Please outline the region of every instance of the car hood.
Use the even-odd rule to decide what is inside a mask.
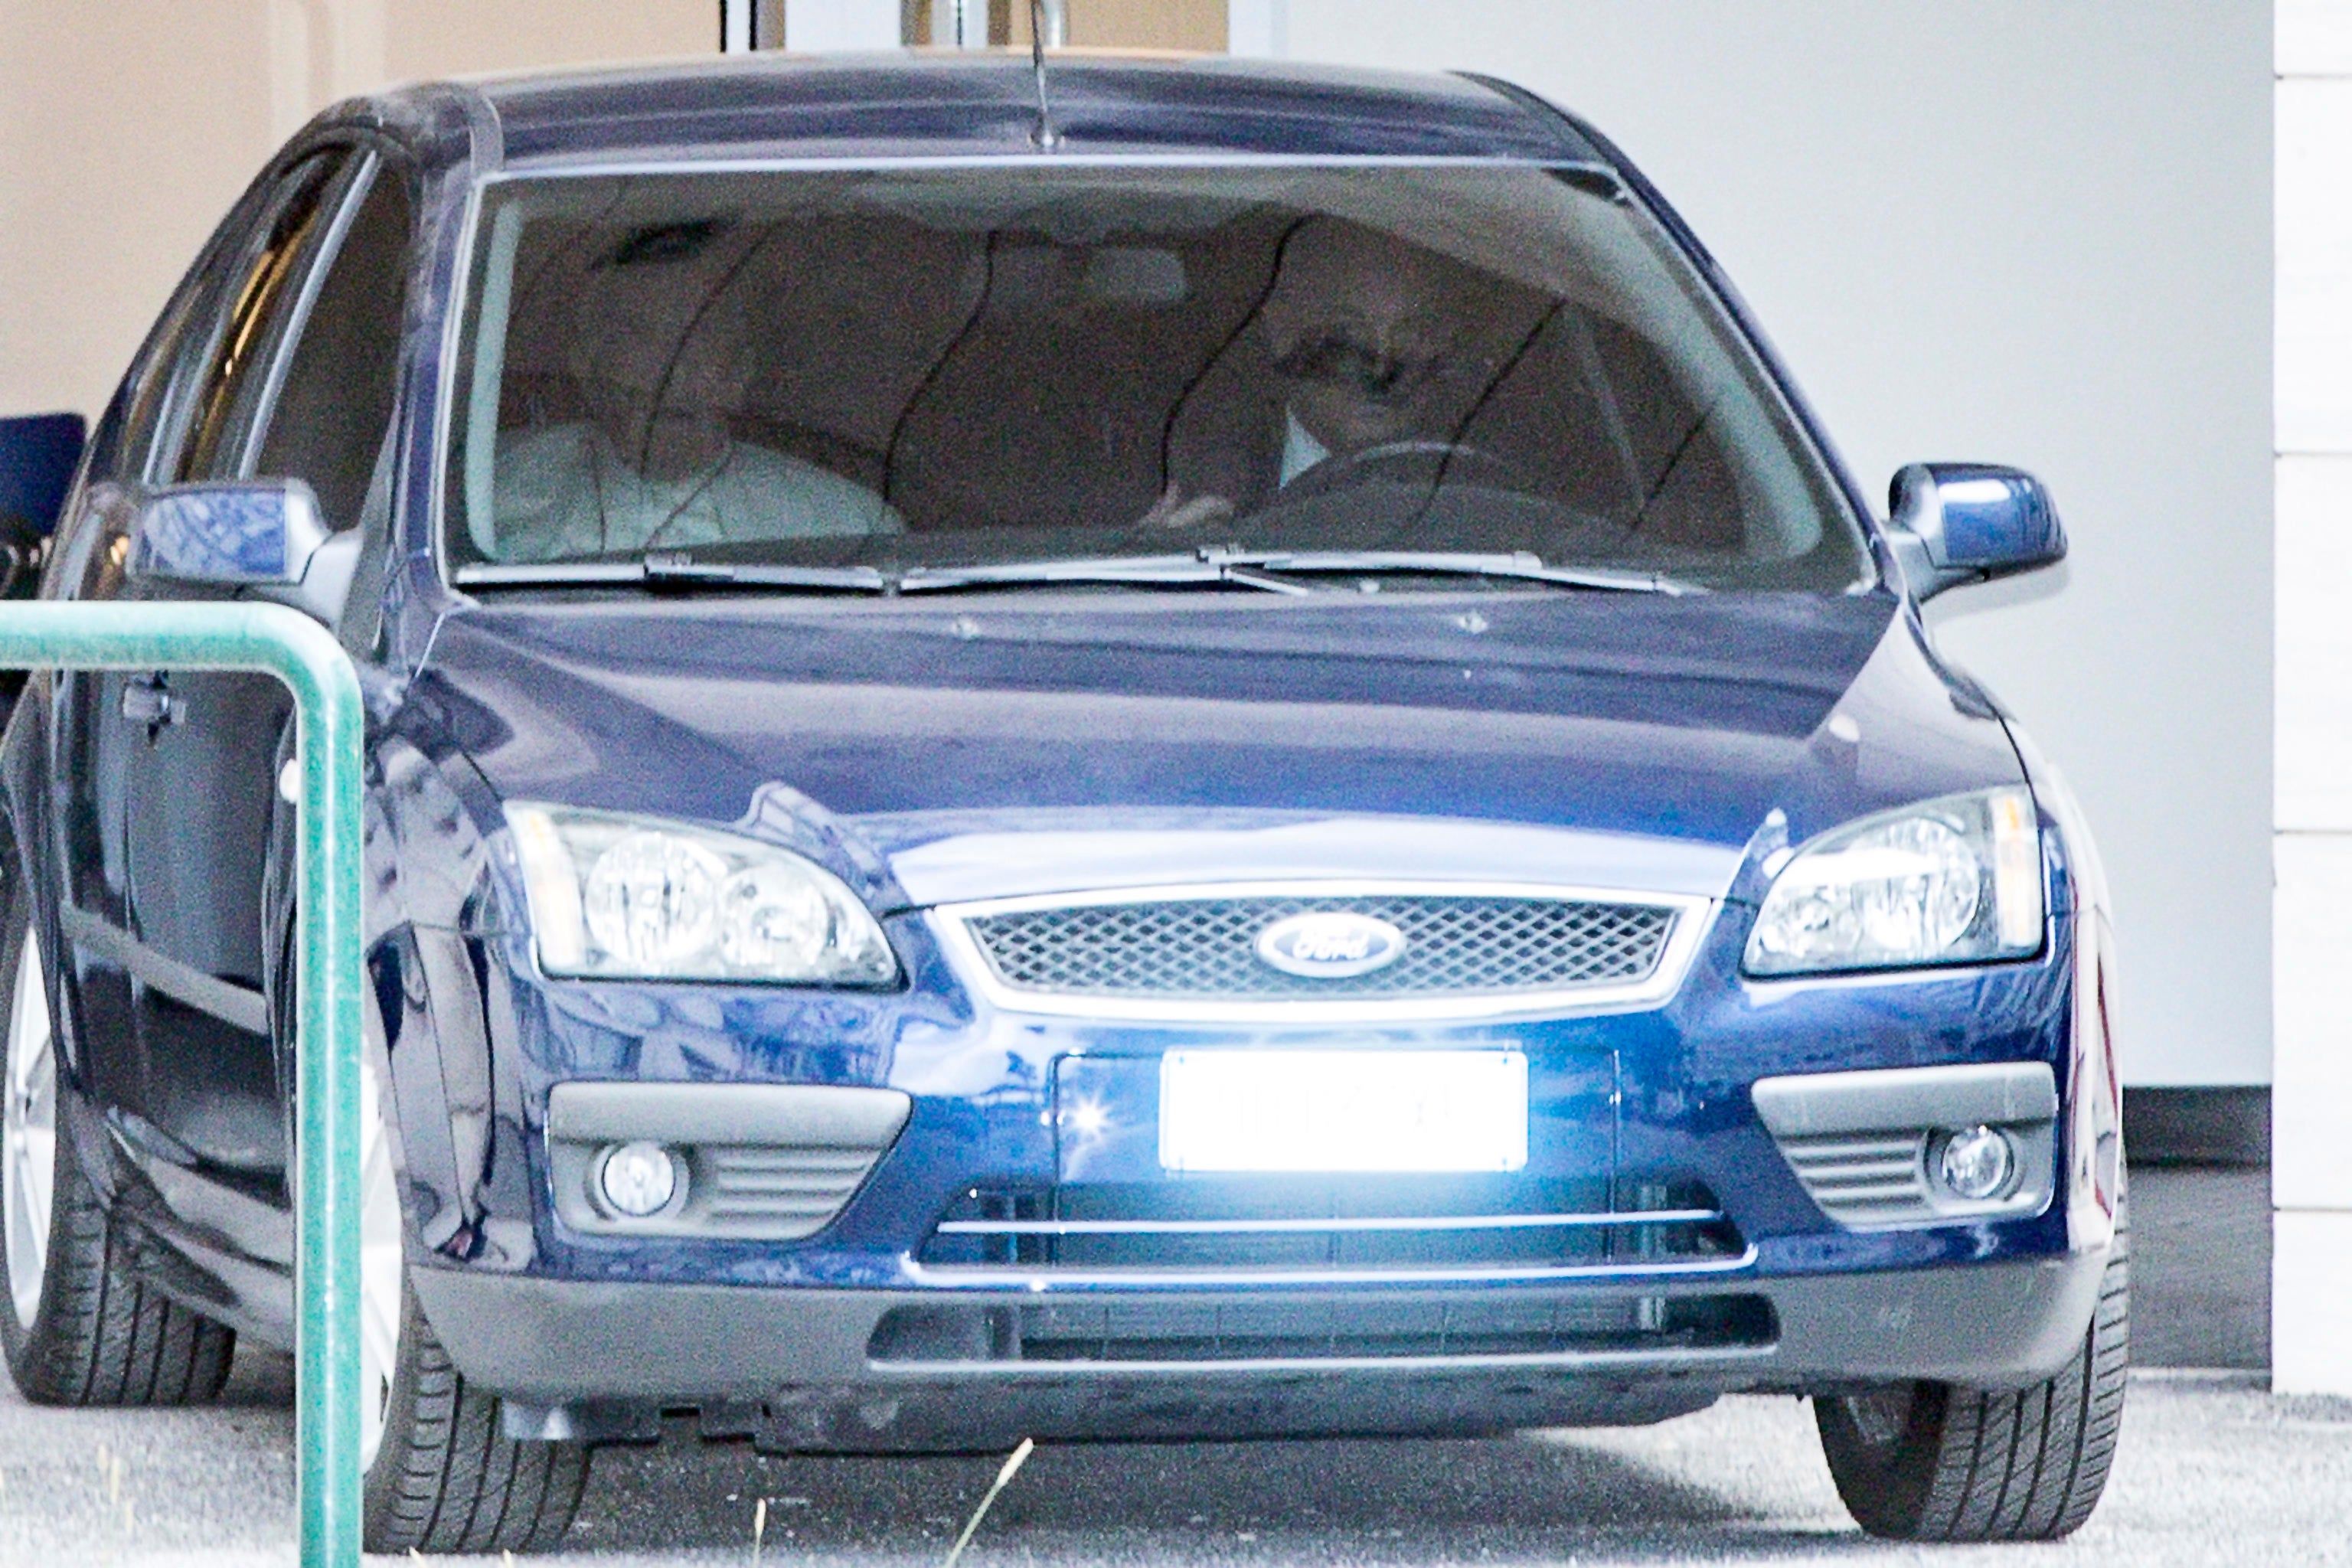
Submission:
[[[1508,594],[1275,598],[1055,592],[924,601],[658,598],[478,604],[446,617],[409,698],[469,756],[497,795],[731,824],[811,846],[883,903],[907,906],[1076,889],[1291,878],[1426,878],[1735,895],[1759,837],[1793,843],[1869,810],[2022,777],[2004,726],[1972,685],[1944,671],[1893,595]]]

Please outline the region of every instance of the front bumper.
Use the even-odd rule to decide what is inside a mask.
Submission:
[[[1027,1436],[1067,1440],[1490,1432],[1538,1426],[1643,1422],[1699,1408],[1722,1393],[1759,1388],[1800,1392],[1911,1377],[2010,1387],[2051,1376],[2079,1347],[2096,1297],[2105,1254],[2093,1251],[2006,1262],[1828,1275],[1760,1277],[1751,1272],[1580,1285],[1573,1290],[1385,1289],[1345,1292],[1350,1304],[1403,1314],[1430,1304],[1562,1300],[1751,1298],[1769,1303],[1770,1330],[1759,1342],[1524,1355],[1417,1355],[1165,1361],[877,1360],[876,1335],[895,1309],[938,1310],[939,1293],[556,1280],[426,1267],[413,1273],[425,1314],[461,1373],[522,1407],[558,1413],[548,1436],[598,1427],[565,1425],[561,1411],[626,1406],[616,1433],[669,1405],[751,1411],[744,1423],[779,1447],[838,1451],[909,1451],[998,1447]],[[959,1293],[959,1310],[1034,1310],[1051,1292]],[[1332,1291],[1260,1297],[1260,1307],[1327,1307]],[[1215,1309],[1230,1297],[1154,1294],[1157,1307]]]
[[[1745,918],[1714,920],[1676,995],[1661,1007],[1613,1014],[1381,1026],[1094,1020],[973,1006],[919,921],[901,929],[915,984],[902,996],[824,996],[544,983],[517,943],[505,944],[521,1064],[508,1163],[532,1182],[450,1185],[447,1204],[467,1221],[414,1270],[423,1309],[461,1372],[506,1399],[517,1436],[643,1436],[663,1407],[698,1406],[705,1421],[793,1449],[890,1451],[993,1447],[1026,1436],[1072,1439],[1471,1432],[1662,1419],[1737,1390],[1822,1391],[1916,1377],[1980,1387],[2021,1386],[2054,1373],[2082,1344],[2106,1255],[2105,1228],[2080,1225],[2072,941],[2071,921],[2054,915],[2045,952],[2030,963],[1758,983],[1738,973]],[[1728,1241],[1670,1265],[1608,1246],[1605,1268],[1545,1268],[1492,1258],[1444,1278],[1424,1259],[1328,1279],[1241,1272],[1211,1286],[1202,1259],[1173,1256],[1090,1275],[1073,1259],[936,1258],[927,1244],[952,1206],[988,1189],[1157,1187],[1157,1066],[1170,1049],[1332,1046],[1520,1051],[1530,1064],[1528,1183],[1549,1183],[1578,1214],[1719,1207]],[[569,1132],[551,1107],[559,1086],[593,1082],[885,1087],[911,1102],[902,1131],[843,1208],[804,1240],[592,1233],[546,1198]],[[1822,1081],[1862,1069],[1911,1079],[2009,1075],[2023,1064],[2046,1086],[2034,1106],[1936,1103],[1931,1124],[2030,1115],[2046,1127],[2015,1204],[1976,1214],[1834,1215],[1758,1111],[1759,1079]],[[1605,1331],[1486,1337],[1467,1355],[1449,1331],[1399,1346],[1365,1322],[1497,1321],[1549,1306],[1560,1322],[1612,1324]],[[1096,1355],[1075,1334],[1033,1357],[1026,1328],[1035,1313],[1160,1322]],[[1185,1313],[1278,1321],[1288,1310],[1299,1331],[1185,1337],[1164,1327]],[[1780,1131],[1794,1141],[1877,1126],[1808,1113]],[[914,1355],[894,1326],[912,1318],[940,1331]],[[1100,1133],[1063,1134],[1083,1107],[1108,1112]]]

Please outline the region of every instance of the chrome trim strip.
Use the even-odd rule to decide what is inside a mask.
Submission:
[[[1565,1352],[1483,1355],[1304,1357],[1186,1361],[1039,1360],[1035,1361],[866,1362],[869,1372],[881,1375],[911,1378],[1055,1377],[1182,1376],[1207,1373],[1285,1373],[1349,1372],[1424,1372],[1553,1368],[1594,1370],[1678,1367],[1763,1361],[1777,1354],[1778,1341],[1755,1345]]]
[[[142,942],[121,928],[70,903],[60,905],[60,923],[68,941],[122,968],[148,987],[245,1030],[266,1037],[270,1031],[267,1003],[262,994],[209,975]]]
[[[1210,1270],[1206,1269],[1097,1270],[1014,1268],[984,1266],[928,1265],[910,1260],[905,1266],[909,1278],[920,1285],[957,1289],[1015,1289],[1044,1297],[1062,1288],[1122,1286],[1175,1289],[1200,1288],[1356,1285],[1508,1284],[1590,1279],[1636,1280],[1728,1275],[1752,1268],[1759,1254],[1751,1243],[1738,1257],[1682,1263],[1664,1261],[1523,1268],[1437,1268]]]
[[[936,1234],[1021,1236],[1179,1235],[1454,1231],[1524,1228],[1601,1227],[1656,1224],[1703,1224],[1723,1219],[1720,1210],[1687,1209],[1634,1212],[1615,1215],[1584,1214],[1354,1217],[1322,1219],[1279,1218],[1254,1220],[941,1221]]]
[[[1159,1020],[1192,1023],[1389,1023],[1478,1020],[1642,1010],[1661,1005],[1675,994],[1710,925],[1718,900],[1698,896],[1578,886],[1428,879],[1294,879],[1166,885],[946,903],[924,911],[928,923],[960,975],[993,1005],[1005,1012],[1118,1020]],[[1196,996],[1106,995],[1030,991],[1005,983],[965,922],[997,914],[1118,905],[1276,896],[1319,898],[1446,897],[1612,903],[1665,908],[1676,914],[1653,971],[1641,981],[1517,992],[1423,993],[1327,1000],[1311,997],[1225,1001]]]

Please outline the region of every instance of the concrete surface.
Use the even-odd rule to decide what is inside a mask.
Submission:
[[[2267,1169],[2191,1166],[2135,1166],[2129,1178],[2134,1254],[2133,1303],[2134,1362],[2140,1365],[2263,1370],[2271,1365],[2271,1178]]]
[[[2352,1402],[2275,1400],[2249,1379],[2137,1374],[2119,1461],[2104,1506],[2073,1542],[2051,1547],[1920,1551],[1866,1542],[1843,1515],[1815,1444],[1809,1410],[1794,1399],[1741,1398],[1652,1429],[1544,1434],[1498,1441],[1145,1446],[1041,1449],[998,1502],[964,1561],[974,1565],[1688,1563],[1696,1561],[2172,1565],[2352,1563]],[[165,1415],[31,1410],[0,1384],[0,1564],[228,1568],[291,1563],[290,1393],[283,1357],[244,1355],[226,1408]],[[888,1566],[938,1563],[996,1468],[993,1459],[773,1459],[740,1446],[676,1444],[658,1449],[604,1449],[595,1461],[588,1506],[555,1564],[749,1564],[756,1500],[770,1500],[765,1561]]]
[[[2061,1547],[1919,1551],[1867,1542],[1844,1516],[1820,1457],[1808,1408],[1792,1399],[1741,1398],[1653,1429],[1545,1434],[1502,1441],[1147,1446],[1041,1449],[998,1502],[964,1560],[971,1564],[1334,1564],[1802,1562],[2200,1564],[2352,1562],[2352,1403],[2272,1398],[2256,1373],[2136,1373],[2119,1463],[2105,1502],[2080,1536]],[[27,1407],[0,1376],[0,1568],[121,1564],[127,1568],[230,1568],[292,1563],[291,1372],[287,1357],[242,1350],[222,1406],[186,1413],[65,1412]],[[658,1449],[607,1449],[597,1455],[582,1518],[554,1564],[749,1564],[757,1500],[770,1500],[763,1563],[808,1562],[877,1567],[938,1563],[995,1471],[993,1459],[781,1459],[678,1439]],[[2261,1169],[2135,1168],[2135,1361],[2179,1367],[2262,1367],[2267,1356],[2268,1177]]]

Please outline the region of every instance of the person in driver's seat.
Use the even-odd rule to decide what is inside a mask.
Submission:
[[[1506,358],[1492,310],[1480,309],[1479,276],[1469,268],[1408,242],[1340,218],[1319,215],[1304,220],[1281,245],[1276,277],[1258,313],[1262,344],[1282,400],[1284,423],[1277,489],[1383,459],[1436,464],[1453,447]],[[1172,529],[1202,526],[1234,516],[1234,502],[1213,493],[1183,498],[1172,489],[1145,522]]]
[[[1286,486],[1314,467],[1336,459],[1360,460],[1381,450],[1453,442],[1496,362],[1479,328],[1475,277],[1469,269],[1420,247],[1341,220],[1318,216],[1299,227],[1284,248],[1280,274],[1260,313],[1271,362],[1283,385],[1287,409],[1282,481]]]

